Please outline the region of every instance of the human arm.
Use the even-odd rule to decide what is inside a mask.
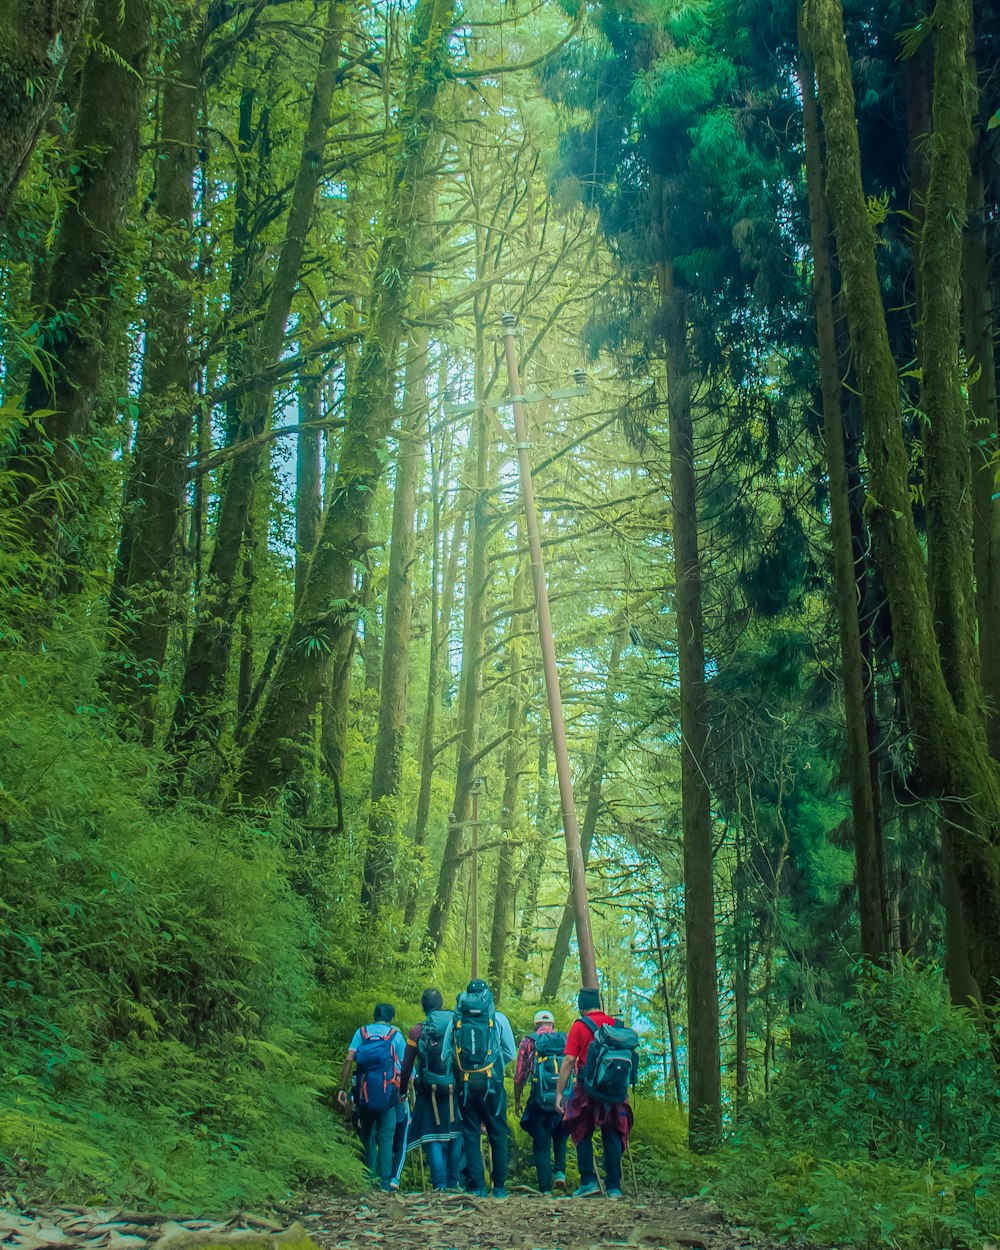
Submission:
[[[576,1057],[566,1052],[561,1062],[557,1082],[555,1098],[555,1109],[561,1113],[565,1109],[563,1096],[567,1085],[572,1076],[576,1063]]]
[[[421,1026],[417,1025],[411,1029],[406,1043],[405,1050],[401,1063],[400,1082],[400,1096],[405,1098],[414,1068],[416,1058]]]
[[[499,1032],[499,1046],[502,1062],[505,1069],[513,1061],[517,1053],[517,1046],[514,1036],[512,1027],[507,1017],[502,1012],[496,1012],[496,1019]]]
[[[341,1073],[337,1098],[339,1105],[346,1107],[348,1104],[348,1096],[347,1091],[349,1084],[356,1053],[355,1048],[349,1049],[342,1068]]]
[[[522,1040],[518,1049],[514,1078],[514,1097],[516,1113],[520,1114],[522,1091],[529,1078],[531,1070],[531,1055],[533,1048],[533,1042],[529,1035]]]

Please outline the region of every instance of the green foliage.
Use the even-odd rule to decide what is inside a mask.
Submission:
[[[728,1212],[771,1233],[825,1242],[922,1247],[983,1243],[1000,1225],[1000,1151],[997,1147],[1000,1096],[989,1034],[969,1011],[949,1005],[936,971],[909,966],[893,972],[866,968],[854,997],[840,1006],[814,1005],[793,1022],[793,1058],[784,1066],[771,1096],[752,1107],[732,1142],[714,1158],[708,1190]]]
[[[326,1104],[337,1055],[310,1005],[315,988],[311,954],[313,921],[307,906],[290,888],[288,854],[271,828],[160,802],[161,760],[110,732],[96,682],[100,654],[85,629],[52,634],[43,652],[5,658],[0,677],[2,924],[0,931],[4,975],[0,1160],[9,1184],[44,1190],[62,1199],[127,1199],[209,1209],[259,1204],[309,1180],[356,1180],[359,1174],[347,1137]],[[71,697],[82,673],[91,673],[89,702]]]

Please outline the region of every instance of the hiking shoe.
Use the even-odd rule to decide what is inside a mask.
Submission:
[[[480,1187],[471,1191],[473,1196],[479,1198],[484,1198],[488,1197],[486,1187]]]
[[[509,1196],[508,1192],[505,1186],[498,1186],[493,1189],[493,1198],[496,1200],[506,1200]]]
[[[553,1188],[557,1190],[565,1190],[566,1186],[566,1178],[564,1172],[555,1172],[553,1179]]]
[[[584,1198],[600,1196],[600,1185],[596,1182],[589,1182],[580,1185],[574,1192],[572,1196],[575,1198]]]
[[[399,1190],[400,1186],[398,1180],[391,1180],[388,1185],[388,1190],[391,1192],[395,1192]]]
[[[608,1188],[606,1191],[606,1197],[609,1199],[616,1200],[624,1198],[621,1190],[617,1188]]]

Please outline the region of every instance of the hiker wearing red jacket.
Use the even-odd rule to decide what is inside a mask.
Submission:
[[[576,1147],[581,1182],[573,1197],[592,1197],[600,1195],[594,1156],[593,1135],[600,1128],[603,1145],[606,1194],[609,1199],[621,1199],[621,1169],[623,1152],[627,1147],[633,1116],[626,1089],[619,1101],[611,1102],[597,1098],[585,1086],[583,1074],[595,1035],[602,1026],[615,1026],[620,1023],[601,1009],[599,991],[595,988],[582,988],[578,996],[580,1018],[570,1027],[557,1085],[556,1106],[564,1112],[565,1125]],[[568,1101],[564,1101],[566,1086],[575,1074],[574,1089]]]

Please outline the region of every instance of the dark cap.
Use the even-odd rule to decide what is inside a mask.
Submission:
[[[599,990],[595,988],[585,987],[580,990],[578,996],[578,1009],[582,1013],[600,1009],[601,1003]]]

